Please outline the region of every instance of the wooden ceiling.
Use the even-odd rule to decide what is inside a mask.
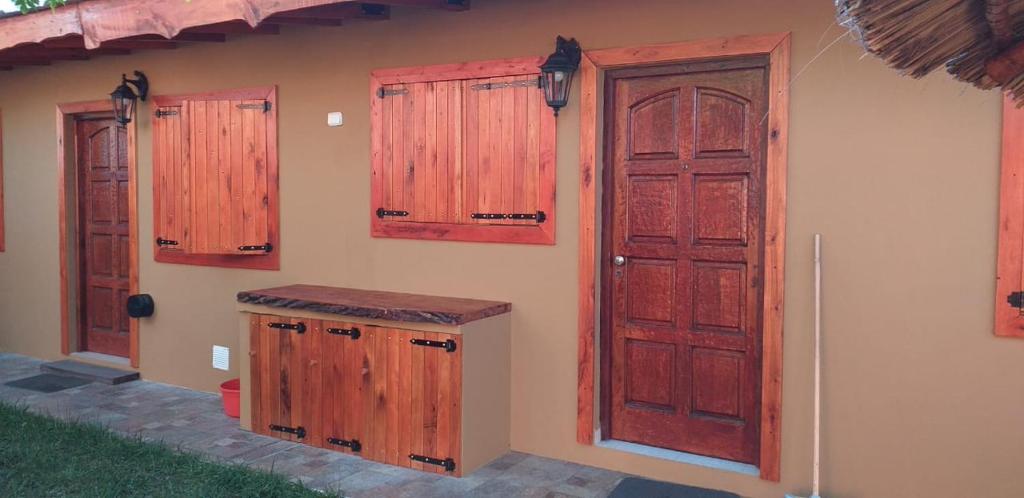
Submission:
[[[87,60],[96,56],[128,54],[138,50],[166,50],[192,43],[220,43],[235,35],[278,35],[280,25],[340,26],[349,21],[375,21],[389,19],[393,5],[444,9],[455,11],[469,9],[470,0],[241,0],[229,1],[207,0],[85,0],[52,10],[45,9],[26,15],[16,15],[0,18],[0,70],[11,70],[20,66],[38,66],[66,60]]]

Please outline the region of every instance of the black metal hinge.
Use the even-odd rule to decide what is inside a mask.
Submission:
[[[350,449],[354,452],[361,452],[362,447],[360,441],[355,439],[351,440],[345,440],[336,438],[332,438],[328,437],[326,441],[330,444],[338,446],[346,447]]]
[[[454,340],[450,339],[443,341],[435,341],[423,339],[411,339],[410,342],[415,345],[421,346],[442,348],[450,353],[455,352],[457,348],[457,344]]]
[[[273,323],[268,323],[268,327],[271,328],[285,330],[292,330],[299,334],[305,333],[306,329],[306,325],[301,322],[295,324],[276,322],[271,322]]]
[[[377,208],[376,214],[378,218],[391,217],[405,217],[409,215],[409,211],[393,210],[386,210],[383,208]]]
[[[174,116],[179,114],[178,111],[157,109],[155,113],[155,117],[160,118],[166,117],[169,116]]]
[[[156,240],[156,244],[161,247],[166,246],[176,246],[180,243],[177,241],[165,239],[158,237]]]
[[[262,251],[268,253],[272,252],[273,248],[272,244],[268,242],[268,243],[261,245],[247,245],[239,246],[238,251]]]
[[[1013,292],[1007,296],[1007,301],[1012,307],[1019,308],[1024,308],[1024,292]]]
[[[421,455],[414,454],[410,454],[409,457],[411,460],[432,465],[440,466],[444,468],[446,472],[453,472],[456,468],[455,461],[451,458],[439,459]]]
[[[380,98],[383,98],[391,96],[403,95],[408,94],[409,90],[407,89],[385,89],[384,87],[380,87],[377,92],[377,96]]]
[[[471,219],[500,220],[504,219],[519,220],[536,220],[537,223],[544,223],[546,220],[546,214],[542,211],[538,211],[534,213],[471,213]]]
[[[357,328],[346,329],[338,328],[327,328],[326,330],[327,334],[349,336],[353,340],[359,339],[361,335],[361,331]]]
[[[524,80],[521,80],[505,82],[489,83],[476,84],[471,86],[471,90],[489,90],[518,87],[532,87],[541,88],[541,77]]]
[[[282,426],[280,425],[271,424],[268,428],[272,431],[285,433],[294,435],[301,439],[305,438],[306,434],[306,430],[301,426],[293,428],[293,427]]]
[[[265,113],[271,111],[272,105],[270,101],[265,101],[261,104],[238,104],[236,107],[240,109],[246,109],[261,110]]]

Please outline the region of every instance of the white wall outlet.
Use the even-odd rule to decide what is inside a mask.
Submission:
[[[227,347],[214,345],[212,349],[212,365],[215,369],[227,371],[230,367],[230,349]]]
[[[334,127],[343,126],[343,114],[340,112],[330,112],[327,116],[327,122],[328,126]]]

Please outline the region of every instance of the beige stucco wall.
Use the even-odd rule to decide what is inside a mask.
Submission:
[[[507,300],[512,302],[512,447],[523,451],[759,497],[778,497],[788,490],[807,493],[810,475],[811,299],[811,233],[824,233],[826,254],[825,329],[824,495],[835,497],[1012,497],[1024,495],[1024,475],[1017,469],[1024,452],[1024,341],[993,338],[992,323],[998,182],[999,94],[965,87],[940,74],[918,81],[902,78],[844,39],[816,58],[839,34],[829,0],[711,1],[479,0],[465,13],[395,8],[393,20],[326,29],[293,27],[278,35],[0,73],[8,251],[0,255],[0,349],[45,358],[59,358],[55,103],[104,98],[123,71],[145,70],[157,94],[276,84],[280,87],[281,272],[203,268],[154,263],[150,242],[153,238],[149,121],[144,115],[139,122],[141,289],[155,296],[158,314],[141,325],[141,370],[145,378],[209,391],[233,375],[210,368],[210,345],[228,345],[238,359],[234,293],[241,289],[299,282]],[[558,244],[549,247],[370,239],[367,74],[373,68],[547,54],[555,34],[575,35],[586,47],[598,48],[792,30],[793,54],[786,297],[782,483],[776,484],[745,476],[575,444],[578,106],[574,103],[558,118]],[[331,110],[345,112],[345,127],[327,128],[324,115]]]

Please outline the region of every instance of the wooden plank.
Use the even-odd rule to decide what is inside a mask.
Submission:
[[[412,88],[413,100],[413,113],[412,117],[414,121],[412,128],[414,133],[412,142],[413,160],[413,165],[409,168],[412,173],[412,177],[407,179],[413,187],[411,191],[407,191],[407,202],[411,192],[412,219],[416,221],[432,221],[429,217],[429,206],[428,194],[426,190],[427,179],[430,174],[430,167],[426,153],[426,136],[428,89],[430,82],[417,85]]]
[[[419,149],[423,159],[421,163],[423,167],[422,172],[418,179],[418,183],[422,186],[422,193],[417,202],[422,206],[421,216],[423,221],[434,222],[439,221],[437,215],[438,194],[437,189],[437,176],[438,166],[436,149],[437,145],[437,84],[429,82],[424,86],[422,103],[423,113],[423,133]]]
[[[1024,317],[1020,309],[1012,307],[1007,299],[1011,293],[1024,291],[1024,216],[1024,110],[1018,109],[1011,96],[1004,96],[1002,126],[1002,146],[999,213],[999,224],[995,303],[995,335],[1005,337],[1024,337]]]
[[[451,457],[457,460],[457,468],[461,462],[461,456],[454,452],[452,445],[454,440],[461,436],[452,432],[453,394],[456,384],[452,376],[452,363],[450,353],[439,356],[437,363],[436,383],[437,387],[436,408],[436,425],[435,429],[436,447],[436,452],[439,458]],[[438,340],[457,339],[450,334],[436,334]]]
[[[322,377],[323,354],[322,350],[323,342],[322,322],[318,320],[306,320],[310,331],[302,335],[292,334],[303,343],[302,365],[305,370],[301,386],[303,391],[301,424],[310,428],[308,437],[302,441],[312,446],[325,447],[325,438],[323,432],[323,420],[322,415],[324,402]]]
[[[451,64],[381,69],[374,70],[370,73],[383,85],[419,83],[429,81],[440,81],[463,80],[508,76],[517,76],[537,74],[538,68],[545,60],[544,56],[479,61]]]
[[[387,462],[387,444],[389,437],[387,421],[387,405],[388,401],[387,384],[388,349],[387,344],[389,333],[387,329],[378,329],[374,339],[374,362],[370,368],[375,369],[373,392],[373,399],[375,416],[373,418],[373,438],[375,445],[372,452],[370,458],[376,461]]]
[[[261,362],[263,355],[261,351],[260,316],[256,314],[250,314],[249,335],[249,358],[250,364],[249,381],[251,425],[255,432],[260,433],[259,428],[264,425],[263,399],[262,395],[264,370],[262,369]]]
[[[242,121],[240,132],[241,163],[238,178],[240,185],[236,191],[241,197],[241,211],[240,215],[241,225],[240,238],[236,242],[240,244],[259,244],[266,241],[257,236],[256,223],[256,213],[258,202],[257,196],[256,175],[257,141],[256,136],[255,113],[248,112],[241,114]]]
[[[231,126],[233,108],[237,105],[237,101],[222,100],[217,102],[218,114],[216,125],[216,134],[218,138],[217,150],[216,187],[217,194],[216,201],[217,224],[210,228],[217,232],[218,244],[214,247],[212,252],[224,254],[234,252],[232,247],[232,203],[231,180],[232,167]]]
[[[260,356],[259,360],[260,378],[260,399],[261,425],[255,428],[257,433],[264,434],[269,434],[268,426],[271,422],[277,409],[275,398],[276,392],[273,388],[272,381],[274,366],[272,360],[274,344],[271,340],[271,335],[265,327],[269,320],[264,316],[260,316],[259,342]]]
[[[364,437],[363,446],[363,457],[369,459],[379,458],[380,453],[379,448],[383,447],[384,442],[379,440],[375,427],[376,421],[380,418],[378,413],[375,392],[376,377],[384,374],[377,369],[377,350],[376,346],[377,338],[382,332],[379,327],[366,326],[364,330],[364,337],[360,340],[366,340],[362,352],[363,360],[361,364],[365,366],[361,384],[363,418],[362,433]]]
[[[418,108],[422,101],[422,85],[415,85],[410,88],[408,93],[403,100],[404,160],[401,164],[403,175],[402,189],[404,198],[403,203],[404,209],[410,212],[409,219],[415,219],[420,216],[416,211],[415,179],[418,174],[417,169],[422,163],[417,152],[418,137],[417,133],[422,133],[421,112]]]
[[[411,358],[406,375],[411,377],[410,415],[410,425],[411,429],[410,438],[410,450],[411,454],[423,455],[424,414],[425,410],[424,389],[424,347],[412,345],[411,350]],[[425,470],[424,464],[410,460],[410,468],[418,470]],[[423,338],[424,333],[416,333],[410,334],[416,338]]]
[[[463,151],[464,141],[464,133],[463,122],[465,118],[464,110],[465,106],[464,86],[459,82],[450,82],[449,116],[454,117],[448,131],[448,155],[450,159],[450,174],[451,184],[449,192],[449,198],[452,205],[449,221],[458,224],[463,218],[463,207],[462,184],[464,176],[464,163],[465,155]]]
[[[424,348],[424,362],[422,375],[424,392],[423,393],[422,454],[433,457],[442,459],[449,456],[440,451],[437,444],[438,408],[438,372],[440,355],[451,354],[440,348]],[[448,334],[428,333],[423,335],[429,340],[436,341],[443,340]],[[443,468],[435,466],[425,466],[435,473],[444,473]]]
[[[461,187],[463,203],[460,222],[470,224],[475,223],[470,217],[472,211],[478,204],[479,191],[478,186],[478,174],[480,166],[481,146],[480,138],[483,131],[480,118],[481,112],[481,93],[471,90],[472,85],[477,84],[479,80],[470,80],[464,82],[461,88],[466,104],[466,120],[464,140],[465,146],[465,161],[463,165],[464,173],[464,182]]]
[[[462,359],[464,351],[462,337],[453,335],[445,338],[456,342],[456,350],[452,353],[448,353],[445,357],[451,368],[451,406],[450,410],[451,420],[449,436],[451,448],[450,457],[456,461],[456,468],[454,475],[458,477],[463,476],[462,463],[462,396],[463,376]]]
[[[267,425],[287,423],[287,419],[282,418],[282,400],[286,394],[282,390],[280,382],[282,370],[282,365],[281,361],[282,353],[281,335],[275,330],[268,327],[270,322],[281,320],[280,317],[266,315],[261,319],[261,333],[267,336],[268,367],[267,371],[269,391],[267,397],[269,401],[267,415],[265,421]],[[272,434],[268,427],[265,434]]]
[[[449,113],[449,98],[452,82],[441,82],[436,85],[435,103],[436,115],[434,126],[435,181],[436,205],[435,220],[439,222],[450,222],[451,204],[451,167],[449,161],[448,146],[449,132],[452,127],[450,120],[454,119]]]
[[[187,234],[187,238],[183,243],[193,252],[207,252],[207,234],[202,227],[206,226],[207,185],[205,179],[207,160],[207,156],[205,152],[207,140],[207,112],[205,102],[188,102],[186,106],[189,110],[190,128],[189,142],[190,146],[190,171],[191,189],[193,193],[189,215],[190,219],[189,223],[193,230]]]
[[[387,352],[388,358],[386,374],[387,380],[387,396],[386,403],[387,407],[386,424],[388,431],[386,458],[385,462],[392,465],[400,465],[404,457],[402,449],[399,445],[399,438],[397,433],[400,426],[400,413],[399,400],[401,375],[400,354],[402,334],[392,329],[387,329]]]
[[[128,250],[128,278],[129,284],[128,295],[134,295],[139,294],[139,235],[138,196],[137,120],[127,126],[127,133],[128,187],[128,211],[127,215],[129,235]],[[139,342],[139,320],[129,318],[129,363],[131,367],[138,368],[140,363]],[[2,190],[2,164],[0,164],[0,251],[3,250],[3,225]],[[0,145],[0,157],[2,157],[2,145]],[[121,313],[127,313],[122,308]]]
[[[597,67],[585,53],[581,61],[580,132],[579,212],[578,297],[578,345],[577,442],[586,445],[593,444],[594,431],[595,363],[595,297],[596,208],[596,189],[595,184],[597,149]]]
[[[412,404],[412,378],[414,374],[411,370],[413,345],[409,342],[410,336],[407,332],[400,343],[399,370],[397,374],[400,378],[398,398],[399,410],[399,421],[396,430],[399,442],[400,454],[400,459],[398,464],[404,467],[410,467],[409,455],[412,451],[412,411],[415,409]]]
[[[0,252],[5,252],[4,221],[4,203],[3,190],[4,192],[3,183],[3,151],[2,128],[3,130],[2,121],[2,111],[0,111]]]
[[[528,139],[530,128],[530,110],[527,106],[529,102],[529,93],[537,94],[524,87],[514,88],[513,95],[512,137],[511,144],[513,149],[511,178],[508,208],[509,212],[519,213],[530,212],[530,206],[536,204],[535,200],[528,199],[527,184],[527,178],[532,176],[531,166],[536,167],[536,163],[528,162]],[[529,220],[513,221],[514,224],[528,224]]]
[[[254,111],[241,109],[237,106],[241,104],[254,105],[263,104],[252,101],[232,101],[230,108],[230,126],[229,130],[230,140],[230,168],[228,179],[230,206],[229,223],[230,235],[229,233],[230,247],[226,248],[228,252],[237,253],[239,246],[251,244],[245,237],[246,221],[244,205],[244,179],[245,155],[249,152],[243,144],[243,123],[246,115],[251,117]]]

